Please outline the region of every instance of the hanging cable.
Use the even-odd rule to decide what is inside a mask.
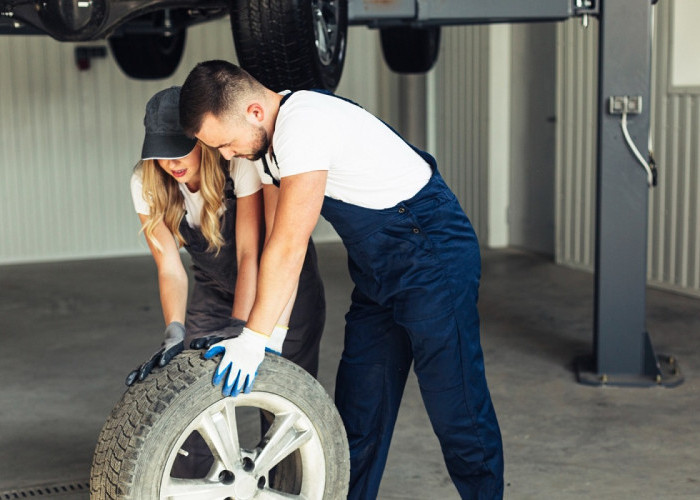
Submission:
[[[638,161],[645,170],[647,174],[647,182],[649,187],[655,186],[655,177],[651,166],[644,158],[639,151],[632,140],[627,127],[627,112],[623,110],[621,121],[621,127],[623,134],[628,146]]]

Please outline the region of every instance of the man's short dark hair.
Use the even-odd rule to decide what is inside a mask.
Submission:
[[[234,105],[238,98],[251,92],[259,83],[243,69],[229,62],[222,60],[211,60],[197,64],[188,76],[181,89],[179,102],[180,120],[181,125],[186,134],[193,136],[200,131],[204,117],[208,112],[218,118],[235,109]]]

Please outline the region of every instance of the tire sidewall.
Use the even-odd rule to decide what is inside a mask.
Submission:
[[[134,487],[131,498],[135,500],[143,498],[160,499],[160,489],[167,461],[173,448],[185,430],[195,418],[216,402],[223,398],[219,390],[214,391],[210,380],[205,377],[198,377],[193,383],[174,394],[170,402],[158,419],[153,422],[145,436],[139,437],[135,444],[138,449],[138,440],[143,443],[139,451],[139,458],[135,460],[134,479]],[[145,418],[141,425],[148,426],[150,419]],[[216,367],[216,363],[211,362],[212,372]]]

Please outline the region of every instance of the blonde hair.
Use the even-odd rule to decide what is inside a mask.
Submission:
[[[157,164],[157,160],[141,160],[135,168],[141,169],[143,186],[142,195],[149,208],[149,214],[141,230],[158,251],[163,251],[153,234],[157,224],[163,221],[174,237],[179,247],[188,244],[178,229],[185,213],[184,199],[177,181],[169,175]],[[200,190],[203,200],[200,223],[202,233],[208,243],[207,250],[218,254],[224,242],[221,232],[220,212],[224,204],[224,187],[226,179],[220,163],[220,153],[200,142],[201,148],[200,173]]]

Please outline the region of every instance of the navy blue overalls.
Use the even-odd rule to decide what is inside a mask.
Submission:
[[[348,434],[351,462],[350,499],[376,499],[405,383],[412,360],[431,425],[439,440],[448,471],[462,498],[496,500],[503,496],[503,460],[501,435],[485,377],[477,303],[480,274],[480,256],[477,238],[469,220],[439,173],[434,157],[411,146],[432,167],[432,178],[415,196],[391,208],[379,210],[365,208],[325,197],[321,213],[339,234],[347,250],[350,275],[355,285],[350,309],[346,316],[345,344],[337,375],[335,400]]]
[[[191,228],[184,217],[179,227],[181,233],[187,243],[185,247],[192,259],[194,284],[186,315],[187,345],[190,339],[222,328],[228,324],[231,314],[237,275],[237,265],[235,236],[236,202],[232,181],[226,167],[225,201],[226,209],[221,220],[221,233],[225,242],[218,255],[207,250],[208,243],[199,228]],[[288,333],[283,348],[283,356],[299,365],[316,378],[319,360],[319,346],[326,315],[324,290],[318,269],[317,256],[313,243],[310,239],[300,278],[297,296],[290,320]]]

